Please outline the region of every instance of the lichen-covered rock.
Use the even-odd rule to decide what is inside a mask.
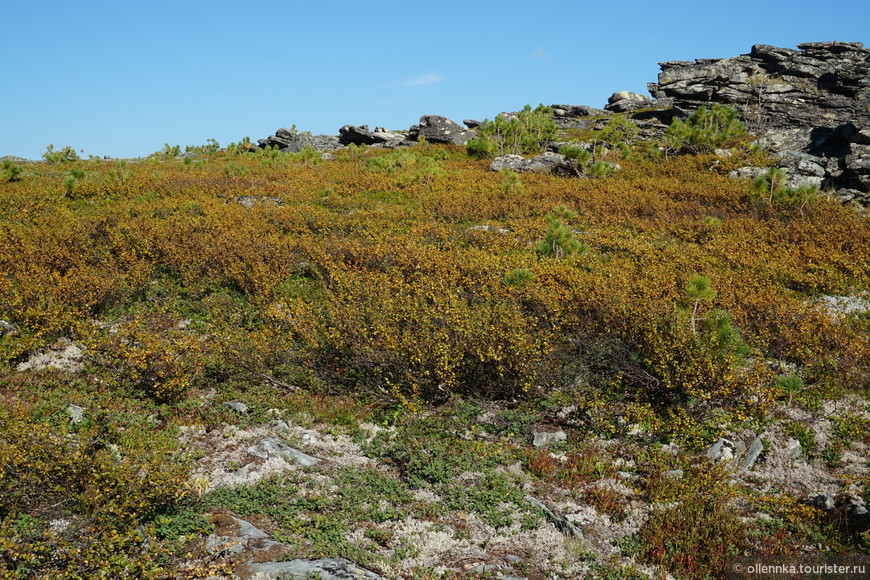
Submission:
[[[839,42],[800,43],[797,50],[761,45],[753,46],[751,52],[734,58],[663,62],[657,83],[650,84],[650,91],[657,100],[671,99],[674,109],[688,113],[702,106],[718,103],[738,107],[750,130],[760,135],[760,142],[783,158],[794,179],[790,186],[813,185],[825,188],[870,192],[870,55],[861,43]],[[863,196],[836,196],[853,202],[864,203]]]
[[[258,143],[261,148],[270,147],[276,147],[280,150],[287,152],[297,152],[307,148],[310,148],[320,152],[331,151],[340,147],[339,138],[335,136],[325,135],[313,135],[309,132],[298,132],[293,129],[279,128],[274,135],[272,135],[265,139],[258,140]]]
[[[558,173],[564,170],[566,161],[565,156],[557,153],[549,152],[545,152],[537,156],[527,159],[520,155],[511,154],[496,157],[490,165],[490,169],[494,171],[499,171],[506,170],[518,172],[553,173]]]
[[[251,580],[307,580],[314,578],[321,580],[383,580],[383,577],[342,558],[325,558],[316,561],[295,560],[276,562],[253,563],[246,566],[245,571],[249,573],[247,577]]]
[[[640,94],[627,91],[617,91],[611,95],[608,100],[608,105],[605,106],[605,110],[613,112],[625,112],[632,111],[649,106],[651,102],[649,97]]]
[[[425,115],[420,118],[419,124],[412,126],[409,131],[408,138],[411,141],[416,141],[421,137],[431,143],[458,145],[465,145],[467,141],[478,134],[474,131],[464,127],[442,116],[434,115]]]
[[[339,130],[339,135],[338,140],[341,145],[348,145],[352,144],[361,145],[385,145],[398,144],[406,140],[406,135],[399,133],[391,132],[379,127],[372,132],[367,125],[358,126],[346,125]]]

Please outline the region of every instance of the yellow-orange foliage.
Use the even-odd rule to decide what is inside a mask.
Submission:
[[[458,392],[510,398],[571,381],[566,373],[584,342],[600,336],[620,341],[634,358],[607,363],[644,381],[621,378],[627,399],[710,408],[720,404],[741,408],[764,397],[766,358],[802,364],[809,383],[866,388],[869,341],[859,322],[835,321],[813,301],[819,293],[852,294],[868,290],[870,231],[865,217],[825,200],[799,215],[777,215],[754,208],[748,197],[748,185],[711,171],[713,158],[698,156],[663,161],[625,160],[622,171],[607,179],[584,180],[522,174],[522,188],[506,192],[501,177],[456,148],[426,148],[412,154],[430,158],[443,173],[403,179],[368,159],[386,153],[361,150],[317,164],[294,158],[215,154],[195,161],[75,162],[86,171],[73,196],[63,193],[64,173],[45,164],[31,164],[21,182],[0,183],[0,318],[16,323],[23,332],[0,340],[0,356],[9,361],[61,335],[90,336],[95,321],[134,330],[122,341],[105,330],[92,340],[112,348],[129,369],[151,375],[153,395],[181,394],[195,377],[194,350],[212,357],[217,353],[266,373],[275,350],[336,384],[402,398],[442,397]],[[676,308],[688,278],[696,273],[707,276],[718,293],[714,306],[728,312],[752,351],[753,364],[725,364],[698,347],[677,318]],[[546,214],[557,204],[578,210],[575,237],[591,247],[587,255],[557,262],[533,251],[547,227]],[[199,329],[152,333],[139,315],[151,309],[180,319],[197,317]],[[505,276],[518,268],[530,271],[534,279],[520,286],[505,286]],[[251,208],[237,202],[243,195],[260,201]],[[231,297],[216,308],[215,296]],[[165,359],[149,358],[143,348]]]

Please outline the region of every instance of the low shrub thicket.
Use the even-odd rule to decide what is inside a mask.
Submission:
[[[162,578],[170,569],[175,556],[173,547],[157,540],[153,523],[163,515],[183,506],[196,496],[187,481],[189,467],[169,434],[123,422],[113,414],[91,407],[79,422],[71,422],[63,409],[50,413],[45,403],[17,401],[0,406],[0,576],[7,578],[44,577],[73,579],[85,577]]]
[[[0,185],[0,292],[0,316],[22,330],[0,339],[0,355],[9,362],[64,335],[86,341],[97,361],[157,400],[178,401],[204,377],[240,373],[278,386],[321,381],[407,403],[445,399],[456,393],[512,399],[572,384],[574,375],[593,377],[598,400],[609,401],[608,392],[619,392],[623,402],[645,406],[666,418],[674,404],[689,422],[714,422],[717,414],[744,415],[767,402],[775,378],[761,361],[775,358],[799,365],[806,382],[820,388],[863,389],[866,383],[868,340],[860,325],[833,320],[812,298],[822,293],[849,294],[867,289],[870,236],[862,218],[848,210],[822,201],[783,221],[759,215],[740,184],[707,171],[704,159],[690,157],[658,162],[630,158],[617,176],[594,183],[540,175],[523,177],[522,187],[505,187],[502,174],[480,174],[479,165],[452,148],[426,146],[412,153],[363,151],[328,163],[286,162],[262,166],[259,157],[214,153],[189,165],[180,160],[127,164],[82,162],[74,199],[58,193],[59,174],[37,164],[28,180]],[[696,302],[686,292],[692,271],[706,274],[717,296]],[[408,174],[426,158],[451,174],[431,180]],[[251,173],[222,171],[228,159]],[[620,346],[597,351],[590,344]]]

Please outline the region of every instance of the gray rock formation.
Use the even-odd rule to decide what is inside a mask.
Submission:
[[[383,577],[342,558],[322,559],[313,561],[295,560],[277,562],[251,563],[246,566],[248,572],[258,579],[295,580],[307,580],[315,578],[319,580],[383,580]]]
[[[395,146],[405,141],[407,136],[404,134],[391,132],[379,127],[373,131],[369,130],[368,125],[357,126],[345,125],[339,131],[338,142],[342,145],[378,145]]]
[[[518,172],[558,173],[571,173],[566,167],[566,160],[564,156],[560,154],[552,152],[545,152],[543,154],[527,159],[520,155],[510,154],[496,157],[490,165],[490,169],[494,171],[499,171],[506,170]]]
[[[605,114],[605,111],[588,106],[578,105],[553,104],[550,107],[555,118],[572,118],[595,117]]]
[[[671,101],[674,110],[685,115],[701,106],[717,103],[738,107],[749,129],[762,136],[761,142],[784,160],[792,175],[801,177],[802,184],[849,190],[843,198],[868,203],[870,188],[870,53],[861,43],[838,42],[801,43],[796,50],[755,44],[749,54],[727,59],[704,59],[661,63],[658,82],[649,84],[651,94],[660,102],[665,99]]]
[[[258,140],[258,143],[261,148],[270,147],[276,147],[280,150],[288,152],[297,152],[306,148],[311,148],[321,152],[336,150],[340,145],[338,137],[326,135],[312,135],[309,131],[299,133],[292,129],[280,128],[272,135],[265,139]]]
[[[476,132],[470,129],[465,128],[454,122],[444,117],[436,115],[425,115],[420,118],[419,124],[412,126],[409,131],[408,138],[412,142],[416,141],[421,137],[431,143],[459,145],[464,145],[470,139],[476,136]]]
[[[306,467],[314,465],[320,462],[320,459],[308,455],[289,446],[277,438],[269,437],[256,445],[252,446],[247,449],[248,453],[262,459],[267,459],[271,457],[279,457],[290,463],[295,463]]]
[[[760,436],[754,436],[748,446],[741,440],[731,440],[724,438],[720,438],[708,448],[706,455],[712,462],[722,464],[738,472],[748,471],[752,469],[765,449],[764,442]]]
[[[633,111],[650,106],[651,102],[650,98],[640,94],[627,91],[619,91],[612,94],[608,101],[608,105],[605,106],[605,110],[613,112],[624,112]]]

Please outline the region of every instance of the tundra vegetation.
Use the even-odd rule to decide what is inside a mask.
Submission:
[[[870,314],[832,313],[819,305],[822,296],[859,296],[870,291],[870,231],[865,216],[824,198],[789,194],[773,172],[754,185],[727,177],[729,170],[759,159],[728,112],[714,107],[672,128],[661,148],[635,146],[636,136],[623,122],[597,137],[621,170],[592,179],[490,172],[485,157],[504,152],[532,153],[558,136],[546,110],[527,108],[517,116],[484,123],[480,136],[465,148],[424,144],[395,151],[351,147],[325,162],[315,153],[252,152],[247,139],[225,151],[214,141],[187,151],[167,145],[154,157],[130,162],[79,158],[74,149],[49,147],[42,162],[4,163],[0,191],[0,480],[0,578],[198,578],[227,572],[229,564],[205,553],[202,541],[213,529],[216,508],[258,519],[301,557],[343,556],[375,570],[422,579],[487,577],[473,570],[400,567],[422,549],[397,531],[399,521],[413,516],[462,538],[470,516],[499,531],[515,526],[527,534],[551,524],[522,501],[526,493],[583,502],[618,523],[640,505],[658,506],[619,545],[623,559],[609,562],[578,548],[526,573],[568,578],[578,561],[603,578],[641,578],[640,568],[683,578],[721,577],[727,555],[867,551],[870,537],[842,511],[822,511],[787,489],[728,483],[731,474],[702,455],[723,434],[781,428],[802,442],[806,461],[821,469],[833,468],[853,445],[869,445],[866,412],[840,416],[823,450],[806,418],[836,400],[870,395]],[[263,479],[252,487],[215,487],[191,474],[208,449],[183,440],[194,427],[226,437],[279,417],[351,438],[378,467],[330,465]],[[18,370],[29,354],[72,340],[85,352],[79,369]],[[538,423],[559,423],[570,437],[553,453],[530,446],[530,427]],[[618,451],[630,499],[596,481],[615,477],[614,448]],[[575,149],[566,150],[585,173],[598,160]],[[869,501],[867,478],[847,484]],[[709,150],[733,146],[733,156],[716,159]],[[226,401],[244,401],[249,413],[233,412]],[[87,410],[80,419],[70,420],[71,403]],[[363,425],[380,425],[381,433],[370,437]],[[664,157],[660,150],[693,154]]]

